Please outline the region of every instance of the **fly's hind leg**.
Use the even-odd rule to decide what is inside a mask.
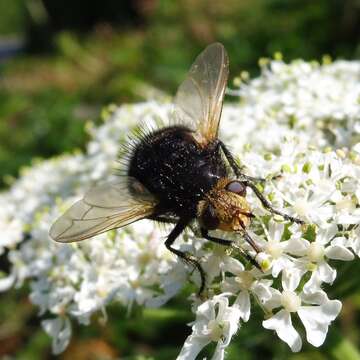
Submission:
[[[197,294],[201,295],[205,288],[206,280],[206,276],[204,271],[197,259],[193,256],[187,252],[183,252],[171,246],[176,239],[182,232],[186,227],[189,224],[190,220],[186,219],[180,219],[169,235],[166,241],[165,240],[165,244],[166,248],[181,258],[185,262],[191,265],[199,271],[201,282],[200,288]]]

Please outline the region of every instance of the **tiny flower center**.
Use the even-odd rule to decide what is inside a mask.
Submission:
[[[254,278],[252,274],[248,271],[242,271],[236,278],[235,276],[235,280],[239,285],[242,290],[246,290],[250,289],[254,281]]]
[[[303,198],[300,198],[296,200],[293,206],[294,209],[299,216],[305,217],[309,212],[310,208],[309,209],[309,204],[307,200]]]
[[[224,330],[224,324],[215,320],[211,320],[208,325],[208,329],[210,332],[210,339],[215,342],[217,342],[222,338]]]
[[[298,310],[301,305],[301,300],[299,296],[295,293],[287,290],[283,292],[281,296],[281,303],[285,310],[289,312],[297,312]]]
[[[261,252],[257,254],[255,258],[256,261],[260,266],[262,270],[262,271],[266,271],[271,268],[272,265],[271,256],[270,254],[263,252]]]
[[[316,263],[322,261],[325,253],[324,246],[319,244],[315,242],[314,242],[312,243],[311,243],[308,249],[307,254],[310,261]]]
[[[307,265],[307,267],[308,271],[313,272],[317,270],[318,266],[315,264],[311,262],[310,261]]]
[[[145,266],[151,261],[152,255],[149,253],[143,252],[145,253],[143,253],[138,257],[138,261],[140,265],[141,266]]]
[[[106,297],[108,294],[107,288],[106,290],[104,287],[98,287],[96,293],[97,291],[97,295],[102,298],[106,298]]]
[[[277,259],[282,256],[283,252],[283,250],[281,244],[276,242],[269,242],[267,246],[267,250],[268,254],[270,254],[273,259]]]
[[[346,198],[346,197],[336,202],[336,210],[340,211],[343,210],[351,211],[352,210],[355,208],[353,201],[352,202],[351,198]]]
[[[140,281],[139,281],[135,279],[136,280],[130,280],[129,282],[132,288],[135,289],[139,288],[141,284]]]
[[[221,245],[215,245],[213,249],[213,254],[216,256],[220,257],[224,257],[224,256],[226,253],[227,248],[225,246]]]

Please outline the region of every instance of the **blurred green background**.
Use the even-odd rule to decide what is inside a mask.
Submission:
[[[228,0],[216,1],[194,0],[137,0],[129,1],[109,0],[98,2],[59,0],[0,0],[0,188],[5,188],[22,165],[30,164],[33,157],[45,158],[76,148],[84,148],[87,138],[83,125],[88,119],[97,122],[102,107],[110,103],[134,102],[174,93],[194,58],[209,43],[220,40],[229,51],[231,79],[245,69],[255,76],[258,71],[257,63],[259,58],[282,51],[285,61],[300,57],[307,60],[320,59],[325,53],[335,58],[357,59],[360,55],[360,0]],[[109,322],[104,326],[95,318],[91,327],[76,327],[70,348],[60,357],[66,359],[174,359],[190,329],[185,324],[193,319],[191,313],[179,309],[187,309],[186,298],[180,296],[162,310],[137,312],[127,319],[124,311],[115,306],[109,310]],[[360,282],[344,286],[344,279],[352,278],[354,273],[359,274],[360,265],[353,265],[339,277],[336,284],[337,296],[342,291],[345,297],[341,319],[331,329],[326,345],[319,351],[309,346],[299,355],[291,355],[286,345],[277,340],[271,332],[260,330],[262,322],[256,320],[244,326],[228,351],[228,359],[257,359],[262,358],[291,359],[359,359]],[[0,358],[43,359],[51,358],[50,340],[41,330],[35,309],[27,299],[27,288],[0,295]]]

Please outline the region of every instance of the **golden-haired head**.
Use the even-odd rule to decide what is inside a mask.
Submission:
[[[224,178],[219,180],[215,187],[209,192],[204,200],[200,201],[198,208],[198,216],[201,226],[209,230],[219,229],[225,231],[240,231],[248,226],[250,223],[252,215],[249,205],[246,200],[246,188],[245,184],[237,180],[232,180]]]

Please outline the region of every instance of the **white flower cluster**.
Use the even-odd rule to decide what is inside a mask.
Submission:
[[[196,317],[192,325],[192,333],[186,340],[177,359],[194,359],[209,342],[218,343],[212,359],[223,359],[226,348],[241,325],[250,319],[252,306],[259,306],[264,312],[263,328],[272,330],[295,351],[301,350],[302,340],[291,320],[297,316],[305,327],[307,342],[319,347],[324,341],[330,324],[341,311],[340,300],[329,299],[323,288],[324,284],[332,284],[337,275],[333,260],[350,261],[360,254],[360,63],[341,61],[323,64],[296,61],[290,64],[279,61],[263,63],[261,76],[251,81],[241,83],[239,91],[240,100],[237,104],[224,106],[220,137],[237,155],[247,174],[269,179],[260,189],[275,207],[304,220],[306,225],[291,224],[276,216],[270,216],[251,192],[246,196],[256,217],[248,230],[262,252],[257,255],[242,239],[234,238],[234,247],[230,249],[208,243],[191,232],[186,233],[177,242],[178,247],[199,257],[207,275],[208,299],[200,299],[194,295],[190,300]],[[120,144],[124,143],[130,130],[138,123],[166,122],[171,114],[171,105],[148,102],[143,104],[110,108],[105,115],[106,121],[99,127],[87,126],[92,138],[85,154],[67,155],[37,163],[25,170],[8,191],[0,194],[0,253],[6,253],[12,270],[0,278],[0,290],[4,291],[12,286],[18,287],[28,280],[31,286],[30,300],[39,307],[44,329],[53,339],[53,351],[58,354],[65,349],[71,337],[71,317],[87,325],[92,314],[100,310],[106,315],[107,303],[117,302],[129,308],[134,304],[153,307],[161,306],[178,293],[189,280],[199,284],[199,275],[168,251],[163,244],[166,233],[152,222],[145,220],[80,243],[59,245],[48,238],[49,227],[58,216],[96,182],[112,175]],[[262,264],[262,272],[242,257],[242,248]]]

